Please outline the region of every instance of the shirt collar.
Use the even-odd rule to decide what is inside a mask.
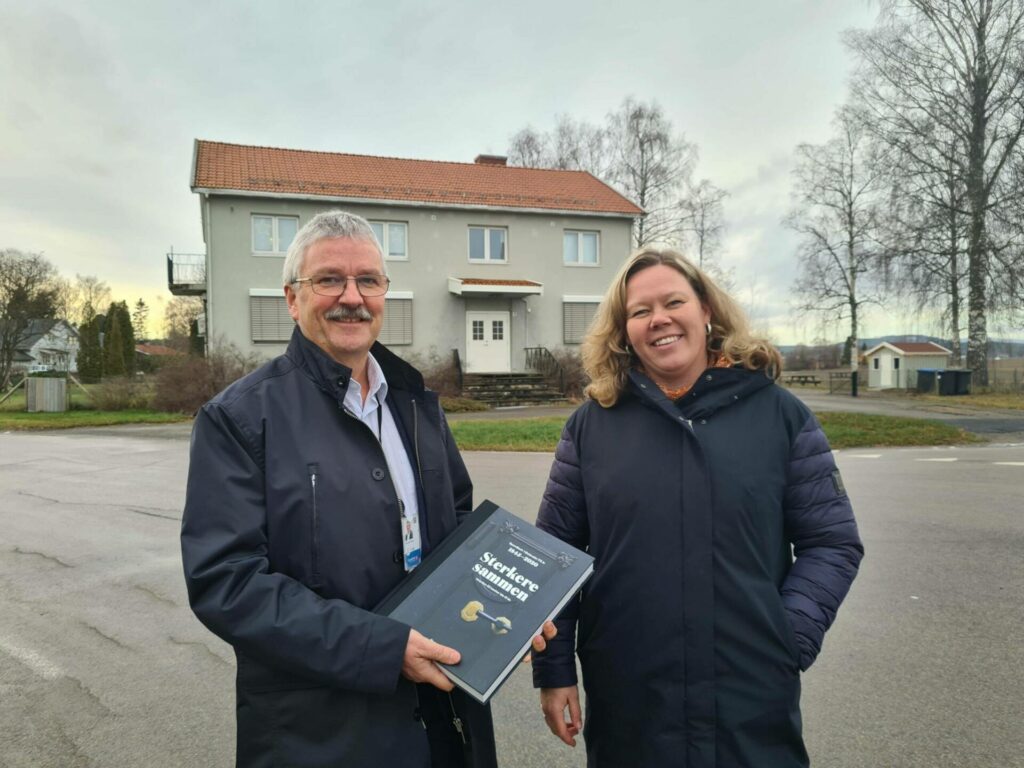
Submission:
[[[378,403],[383,404],[387,397],[388,391],[388,385],[382,369],[372,354],[368,354],[367,363],[368,393],[364,402],[361,396],[361,386],[354,376],[350,379],[345,396],[345,404],[347,408],[357,414],[361,414],[370,410]]]

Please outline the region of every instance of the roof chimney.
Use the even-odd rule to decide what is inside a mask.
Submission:
[[[478,154],[474,160],[475,164],[502,166],[507,166],[507,156],[483,154]]]

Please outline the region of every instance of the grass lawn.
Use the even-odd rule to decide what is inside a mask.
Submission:
[[[877,446],[918,446],[951,445],[984,441],[961,429],[933,420],[838,412],[826,412],[816,414],[829,440],[831,447],[835,449]]]
[[[19,412],[4,410],[0,412],[0,431],[15,430],[39,430],[144,423],[171,423],[191,420],[191,416],[184,414],[134,410],[116,411],[74,410],[56,413],[30,413],[23,410]]]
[[[1002,393],[981,393],[962,396],[915,395],[915,397],[940,405],[958,405],[973,406],[981,408],[993,408],[1017,410],[1024,410],[1024,394]]]
[[[830,412],[817,414],[832,447],[836,449],[875,446],[923,446],[971,443],[980,440],[959,429],[936,421],[849,413]],[[460,450],[497,451],[533,451],[550,452],[554,450],[565,422],[562,417],[517,420],[461,421],[450,423]]]

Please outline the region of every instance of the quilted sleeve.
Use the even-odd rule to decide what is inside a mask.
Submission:
[[[586,549],[589,541],[589,529],[578,454],[572,435],[570,420],[563,432],[557,447],[537,519],[537,527],[580,549]],[[567,687],[577,684],[575,657],[575,635],[578,612],[578,597],[569,602],[555,621],[558,632],[556,637],[548,643],[547,651],[533,656],[534,687],[539,688]]]
[[[801,670],[809,668],[819,653],[824,637],[851,585],[864,552],[851,505],[825,435],[812,414],[792,444],[784,503],[786,535],[793,546],[795,560],[782,586],[782,599],[799,646]]]

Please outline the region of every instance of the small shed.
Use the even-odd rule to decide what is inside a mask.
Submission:
[[[876,389],[911,388],[916,387],[917,371],[923,369],[944,369],[948,367],[952,351],[938,344],[930,342],[883,342],[868,350],[863,354],[868,366],[868,387]]]

